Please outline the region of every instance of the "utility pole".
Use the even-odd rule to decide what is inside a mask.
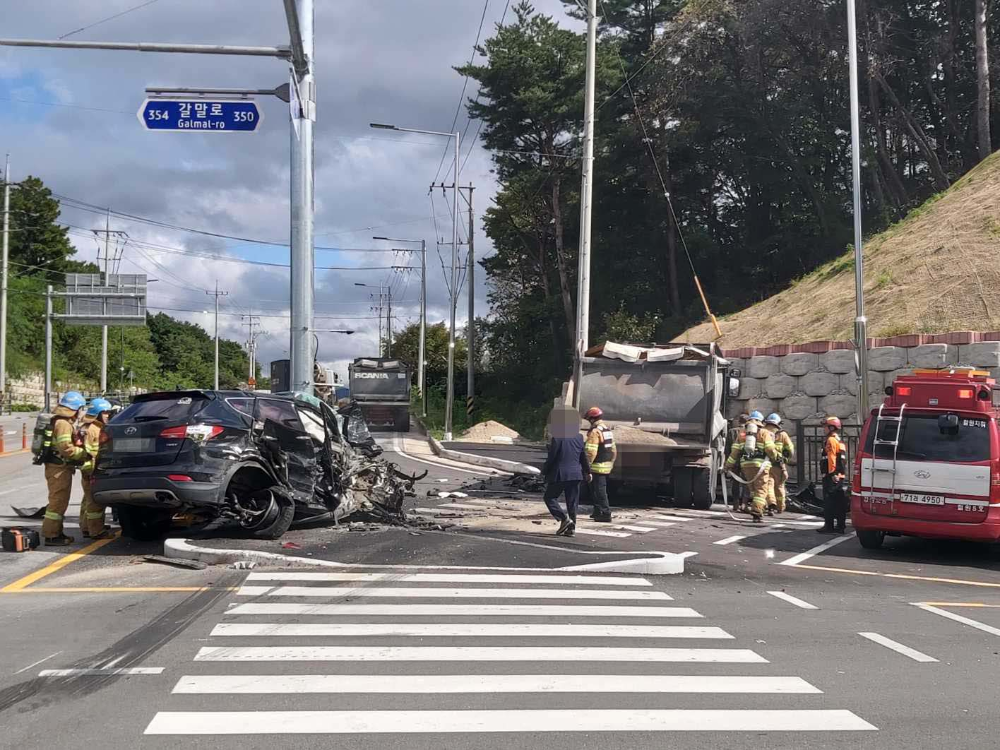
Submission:
[[[256,360],[257,338],[262,335],[266,335],[266,332],[258,330],[260,326],[260,317],[253,315],[251,309],[249,315],[242,316],[242,319],[246,319],[248,322],[242,324],[248,326],[248,334],[247,347],[249,358],[249,370],[248,385],[252,388],[256,386]],[[290,383],[290,387],[294,386],[294,383]]]
[[[468,268],[467,272],[468,304],[467,347],[467,391],[466,406],[467,416],[470,420],[474,410],[475,396],[474,372],[475,352],[475,339],[474,264],[474,220],[473,197],[474,188],[471,182],[468,188],[469,221],[468,226]]]
[[[274,58],[292,63],[291,94],[294,98],[291,108],[290,167],[291,320],[290,335],[291,379],[294,389],[312,393],[312,356],[310,351],[314,296],[314,156],[313,127],[316,120],[316,90],[314,70],[314,0],[283,0],[290,44],[286,46],[249,46],[202,44],[93,42],[0,38],[0,46],[75,49],[95,49],[138,52],[225,55]],[[277,93],[279,88],[264,93]]]
[[[857,390],[857,416],[860,423],[867,419],[869,411],[869,399],[867,358],[867,320],[865,316],[864,299],[863,247],[861,205],[860,124],[856,17],[855,0],[847,0],[849,48],[850,101],[852,131],[852,165],[853,187],[854,239],[856,301],[855,333]]]
[[[3,223],[2,252],[0,263],[0,407],[6,390],[7,309],[8,287],[8,275],[10,198],[10,161],[9,153],[6,157],[4,176]]]
[[[46,316],[45,339],[45,380],[44,407],[46,412],[50,411],[51,403],[52,377],[52,322],[53,306],[52,302],[53,290],[53,286],[48,284],[46,294]]]
[[[391,358],[392,354],[392,290],[391,283],[386,286],[387,312],[386,320],[387,322],[387,333],[386,356]]]
[[[581,208],[578,270],[575,360],[575,379],[577,386],[574,390],[574,404],[578,405],[581,360],[588,347],[590,282],[591,228],[593,183],[593,158],[595,93],[597,14],[597,0],[587,0],[587,41],[583,153],[582,161]]]
[[[206,294],[214,296],[215,300],[215,315],[214,322],[215,326],[214,337],[214,390],[218,391],[220,387],[219,368],[220,370],[219,359],[219,298],[228,295],[227,291],[219,291],[218,280],[216,280],[214,292],[206,291]]]
[[[374,236],[374,240],[394,242],[420,244],[421,264],[420,330],[418,352],[418,391],[420,395],[422,416],[426,418],[426,399],[425,378],[426,362],[425,364],[426,347],[426,243],[424,239],[417,240]],[[393,248],[393,252],[414,252],[409,249]],[[410,267],[393,267],[393,270],[404,270]]]
[[[95,235],[104,234],[103,277],[103,282],[106,287],[110,284],[110,272],[119,261],[121,252],[127,239],[127,232],[110,230],[111,209],[108,208],[106,214],[106,226],[104,230],[93,230]],[[108,325],[102,325],[102,352],[100,386],[102,394],[107,393],[107,378],[109,347],[108,340]],[[110,241],[113,234],[116,239],[114,260],[112,259]],[[100,249],[98,251],[98,261],[101,261]]]

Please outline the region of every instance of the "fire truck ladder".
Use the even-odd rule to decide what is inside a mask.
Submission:
[[[876,487],[875,476],[877,472],[887,473],[891,475],[889,494],[888,500],[892,503],[895,499],[895,491],[897,471],[897,457],[901,431],[906,405],[902,403],[898,415],[883,415],[884,403],[879,408],[875,428],[873,447],[871,490],[873,495]],[[888,459],[878,457],[879,446],[892,447],[892,463],[891,468],[878,466],[877,461],[888,461]],[[896,423],[895,439],[887,440],[880,437],[882,433],[881,426],[883,422]]]

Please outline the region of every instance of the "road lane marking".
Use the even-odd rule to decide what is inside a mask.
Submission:
[[[35,488],[41,489],[44,485],[28,485],[5,490],[0,492],[0,496],[2,496],[16,492],[25,490]]]
[[[265,594],[273,589],[273,586],[242,585],[237,592],[237,596],[260,596]]]
[[[622,617],[645,618],[702,618],[694,609],[682,607],[634,606],[538,605],[435,605],[413,604],[385,605],[353,604],[313,604],[271,603],[242,603],[224,614],[229,615],[336,615],[391,616],[396,617],[417,616],[502,617],[542,616],[547,617],[596,617],[615,618]]]
[[[608,585],[649,587],[654,584],[644,578],[613,575],[533,575],[418,573],[411,574],[355,572],[347,573],[275,572],[249,573],[247,580],[254,581],[306,581],[329,582],[389,581],[398,582],[457,583],[520,583],[574,585]]]
[[[936,607],[952,607],[975,608],[1000,608],[1000,604],[992,604],[980,602],[920,602],[918,603],[912,603],[916,606],[924,605]]]
[[[596,536],[603,536],[619,538],[629,538],[632,534],[628,532],[620,532],[603,530],[577,526],[575,530],[575,534],[580,534]]]
[[[268,596],[309,597],[393,598],[489,599],[590,599],[644,601],[670,601],[672,597],[661,591],[608,590],[583,589],[499,588],[488,589],[464,588],[394,588],[338,587],[316,586],[312,587],[294,586],[279,586],[272,590]]]
[[[794,556],[778,564],[785,566],[796,566],[805,561],[839,544],[854,538],[852,535],[841,535],[828,540],[821,544],[800,554]]]
[[[76,561],[117,540],[117,535],[111,538],[99,540],[91,543],[77,552],[65,554],[50,564],[0,589],[0,593],[15,593],[23,591],[32,584],[58,571]]]
[[[925,654],[879,634],[872,632],[860,632],[859,635],[865,638],[921,663],[936,663],[938,660]]]
[[[485,511],[487,509],[481,506],[469,504],[451,503],[436,507],[440,510],[456,509],[465,510]]]
[[[193,593],[213,590],[218,591],[219,587],[206,586],[196,587],[69,587],[57,587],[37,586],[16,591],[6,592],[0,589],[0,593],[33,594],[97,593]],[[239,587],[227,587],[222,590],[237,592]]]
[[[417,694],[568,693],[589,693],[794,694],[822,694],[821,690],[798,677],[672,675],[504,675],[491,675],[485,680],[481,674],[459,675],[393,675],[390,680],[383,675],[346,675],[302,674],[298,675],[186,675],[181,677],[172,692],[176,694],[292,694]]]
[[[769,731],[798,732],[843,731],[876,731],[876,727],[847,710],[769,710],[756,709],[717,709],[630,709],[472,710],[304,711],[227,711],[158,712],[144,731],[146,735],[225,735],[427,733],[530,733],[728,731],[750,732]]]
[[[744,535],[735,535],[715,542],[712,544],[723,546],[728,545],[746,538],[748,538]]]
[[[622,530],[633,531],[639,533],[645,533],[658,530],[648,526],[641,526],[621,524],[612,525],[612,528]]]
[[[798,569],[824,571],[875,577],[880,577],[904,580],[920,581],[992,588],[1000,588],[1000,583],[924,576],[918,576],[907,574],[884,573],[872,571],[848,569],[843,568],[797,564],[793,566]]]
[[[461,468],[447,463],[419,458],[404,451],[403,443],[398,436],[394,436],[391,440],[391,450],[400,455],[408,459],[440,468],[473,475],[478,477],[513,476],[512,473],[487,467],[477,471]],[[461,466],[470,466],[471,464],[462,463]]]
[[[653,519],[640,518],[638,521],[640,523],[658,527],[663,528],[670,527],[676,525],[676,521],[668,521]]]
[[[668,513],[661,513],[653,516],[655,519],[666,520],[676,522],[687,522],[697,520],[707,520],[705,519],[676,515],[672,515]]]
[[[775,597],[785,601],[803,609],[816,610],[819,608],[798,598],[781,591],[768,591],[767,593]]]
[[[213,637],[434,637],[583,638],[660,638],[726,640],[734,637],[718,627],[681,626],[632,626],[601,624],[590,624],[462,623],[292,623],[288,624],[252,623],[221,623],[209,634]]]
[[[698,555],[698,552],[694,551],[686,551],[678,554],[678,556],[682,558],[689,558]]]
[[[948,611],[939,608],[929,604],[918,603],[914,605],[923,610],[969,626],[990,634],[1000,636],[1000,629]]]
[[[39,677],[64,677],[87,676],[128,676],[151,675],[161,675],[166,668],[113,668],[76,668],[45,670],[39,672]]]
[[[58,651],[33,663],[13,673],[14,674],[20,674],[31,669],[36,666],[37,666],[62,653],[62,651]]]
[[[554,661],[568,664],[584,662],[701,663],[769,663],[763,657],[748,649],[645,648],[589,647],[504,647],[472,646],[468,647],[442,646],[399,647],[367,646],[273,646],[219,647],[201,647],[194,661],[209,662],[284,662],[290,661],[415,662],[543,662]]]

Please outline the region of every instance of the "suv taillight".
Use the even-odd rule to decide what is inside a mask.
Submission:
[[[103,445],[111,442],[111,437],[106,430],[102,430],[99,435],[99,445]]]
[[[189,438],[197,442],[203,442],[209,440],[221,434],[224,430],[223,426],[215,425],[197,424],[195,425],[179,426],[165,429],[160,434],[160,438],[175,439],[182,439]]]

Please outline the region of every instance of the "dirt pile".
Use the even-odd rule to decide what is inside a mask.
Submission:
[[[460,440],[466,442],[474,442],[489,443],[494,442],[492,438],[497,437],[503,440],[515,440],[520,437],[519,433],[498,422],[491,420],[487,420],[471,427],[460,435]]]
[[[915,333],[938,333],[967,330],[984,331],[1000,329],[1000,201],[1000,152],[983,161],[950,188],[912,211],[906,218],[865,243],[865,297],[870,337],[885,337]],[[852,338],[855,304],[853,250],[794,282],[789,288],[746,309],[718,320],[724,334],[719,345],[731,347],[802,343],[819,340],[846,340]],[[716,339],[710,323],[703,323],[678,336],[677,342],[704,342]]]
[[[613,430],[615,441],[620,444],[661,445],[676,445],[676,441],[659,433],[648,432],[637,428],[625,426],[615,426]]]

